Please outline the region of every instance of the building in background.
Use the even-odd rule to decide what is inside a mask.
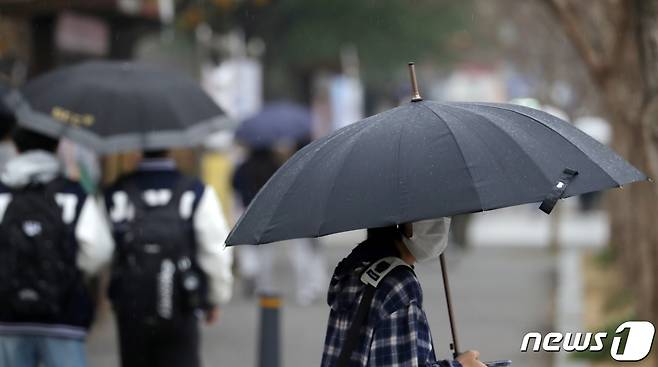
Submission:
[[[1,72],[11,76],[14,83],[22,83],[26,77],[36,75],[59,66],[91,58],[129,59],[133,56],[134,46],[141,37],[160,28],[161,23],[160,0],[30,0],[24,1],[0,0],[0,40],[0,58]]]

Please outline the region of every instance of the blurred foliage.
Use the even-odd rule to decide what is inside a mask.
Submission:
[[[454,60],[446,45],[451,43],[451,39],[463,26],[471,5],[471,1],[423,0],[269,0],[207,0],[203,2],[191,2],[181,13],[181,17],[200,21],[199,14],[203,14],[206,22],[218,33],[238,28],[244,31],[247,39],[254,37],[262,39],[266,45],[264,60],[269,68],[276,67],[302,73],[321,68],[331,70],[340,68],[340,53],[344,47],[355,46],[358,50],[363,76],[367,83],[390,78],[390,73],[403,67],[409,60],[418,61],[430,58],[439,62]],[[193,27],[193,22],[182,26]]]
[[[603,306],[605,312],[613,312],[626,309],[634,306],[634,301],[633,292],[630,287],[622,287],[614,290],[605,302]]]
[[[631,288],[627,287],[611,287],[610,291],[610,296],[606,298],[603,304],[605,312],[612,312],[625,309],[633,305],[633,293]],[[617,258],[617,255],[613,246],[607,246],[593,254],[593,263],[601,270],[605,271],[611,267],[613,267]]]
[[[597,252],[594,256],[594,260],[597,266],[605,268],[614,264],[616,258],[617,258],[615,250],[613,246],[606,246]]]

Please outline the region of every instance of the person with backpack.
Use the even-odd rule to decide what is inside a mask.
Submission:
[[[63,177],[60,163],[54,154],[58,145],[58,141],[37,133],[18,128],[12,135],[19,154],[8,161],[0,178],[0,300],[0,367],[86,367],[85,336],[93,318],[93,300],[86,286],[85,278],[93,276],[110,260],[113,249],[113,241],[103,213],[94,197],[86,194],[79,184]]]
[[[117,319],[122,367],[142,366],[193,367],[200,365],[199,316],[205,315],[206,321],[213,324],[218,318],[218,306],[230,300],[232,289],[232,251],[224,246],[228,230],[215,190],[196,179],[183,175],[165,151],[147,151],[135,172],[122,177],[106,191],[106,203],[116,244],[112,267],[109,294]]]
[[[423,309],[423,293],[413,268],[414,263],[437,259],[447,245],[450,218],[441,218],[403,225],[368,229],[366,240],[358,245],[352,252],[337,265],[330,283],[328,302],[331,309],[328,324],[321,367],[363,367],[367,366],[388,367],[414,366],[425,367],[486,367],[478,359],[480,354],[475,351],[465,352],[452,361],[436,359],[428,321]],[[412,226],[413,235],[409,237],[404,234],[405,226]]]

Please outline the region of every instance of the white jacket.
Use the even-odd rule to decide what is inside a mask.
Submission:
[[[226,220],[222,212],[220,203],[214,189],[209,186],[198,183],[199,186],[184,193],[180,199],[179,212],[182,219],[189,219],[191,215],[197,247],[196,261],[207,276],[209,292],[208,297],[209,302],[216,305],[228,302],[232,296],[233,276],[232,272],[233,256],[233,250],[224,244],[229,232]],[[121,184],[108,192],[106,199],[110,221],[115,224],[125,220],[131,220],[134,214],[133,204],[129,202],[127,193],[121,189]],[[144,202],[150,205],[162,205],[167,203],[171,196],[171,189],[147,189],[142,192]],[[173,162],[168,160],[147,160],[140,165],[140,171],[174,169]],[[198,203],[194,209],[191,205],[198,199]],[[199,199],[196,195],[200,195]]]
[[[62,188],[62,192],[57,192],[55,196],[56,201],[62,209],[62,218],[65,224],[74,226],[75,238],[78,244],[77,265],[88,276],[95,275],[105,265],[109,263],[114,249],[114,244],[108,225],[97,198],[86,194],[78,184],[70,182],[70,184]],[[4,169],[0,180],[4,186],[10,189],[20,188],[26,185],[31,181],[46,183],[57,177],[61,171],[60,161],[52,154],[44,151],[30,151],[11,158],[7,163]],[[0,190],[0,223],[12,198],[11,191]]]

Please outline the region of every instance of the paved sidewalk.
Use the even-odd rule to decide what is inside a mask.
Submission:
[[[547,353],[519,353],[522,336],[529,331],[544,332],[551,328],[551,310],[554,291],[554,261],[543,248],[515,247],[505,248],[488,246],[473,249],[463,253],[453,249],[447,253],[460,339],[462,348],[478,348],[485,360],[512,359],[515,366],[549,367],[551,362],[551,355]],[[277,284],[282,287],[285,303],[282,310],[283,340],[283,366],[318,366],[320,361],[328,310],[323,300],[309,307],[294,305],[292,272],[286,259],[287,249],[281,248],[275,272]],[[204,328],[203,358],[206,366],[252,367],[256,365],[258,313],[255,300],[242,299],[238,283],[234,300],[224,308],[220,325]],[[444,358],[448,357],[449,332],[439,266],[435,263],[419,265],[417,269],[425,292],[425,305],[430,321],[439,355]],[[107,316],[100,321],[91,336],[89,346],[90,365],[95,367],[118,366],[114,328],[111,319]],[[325,248],[330,268],[348,253],[356,238],[353,233],[329,239]]]

